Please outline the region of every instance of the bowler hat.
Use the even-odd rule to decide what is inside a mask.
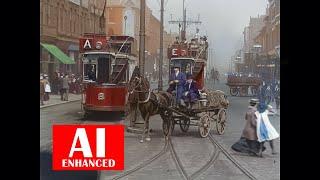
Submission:
[[[252,103],[257,104],[259,101],[259,99],[251,99],[250,98],[249,103]]]

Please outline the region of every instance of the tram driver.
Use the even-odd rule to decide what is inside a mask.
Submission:
[[[92,65],[88,72],[88,76],[89,80],[96,81],[96,74],[94,65]]]
[[[182,103],[181,103],[184,90],[184,86],[186,79],[186,75],[182,72],[180,72],[180,65],[176,64],[174,67],[174,71],[171,75],[169,81],[169,87],[167,91],[167,92],[172,93],[175,89],[176,93],[176,103],[179,104],[184,104]]]

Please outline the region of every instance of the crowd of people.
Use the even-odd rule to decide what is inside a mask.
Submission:
[[[50,94],[59,95],[59,93],[61,97],[61,101],[68,101],[69,93],[72,93],[77,94],[81,93],[81,85],[82,77],[79,75],[77,76],[73,74],[67,74],[56,72],[55,72],[53,76],[49,78],[47,74],[40,74],[40,104],[44,106],[44,101],[48,101],[50,98]]]

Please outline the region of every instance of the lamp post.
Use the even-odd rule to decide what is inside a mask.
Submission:
[[[161,91],[163,90],[163,83],[162,79],[163,73],[162,67],[163,63],[163,27],[164,23],[163,18],[164,14],[163,16],[164,8],[164,0],[161,0],[161,15],[160,32],[160,49],[159,66],[159,71],[158,86],[158,90]]]
[[[139,64],[140,76],[144,76],[145,57],[145,12],[146,0],[141,0],[140,3],[140,36],[139,47],[140,45],[139,52]]]
[[[124,35],[127,35],[126,28],[127,18],[126,14],[124,17],[125,22]]]

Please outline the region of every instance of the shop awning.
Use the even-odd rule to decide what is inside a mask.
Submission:
[[[75,64],[75,62],[69,57],[64,53],[57,47],[54,45],[42,43],[40,43],[42,47],[43,47],[54,56],[61,62],[64,64]]]

